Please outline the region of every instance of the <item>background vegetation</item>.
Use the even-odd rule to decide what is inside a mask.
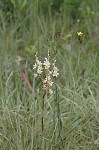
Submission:
[[[45,0],[0,0],[0,149],[3,150],[55,150],[99,150],[99,77],[99,1],[97,0]],[[42,84],[39,80],[35,81],[32,68],[35,61],[35,54],[38,50],[39,57],[41,60],[46,56],[48,48],[50,51],[50,56],[56,57],[60,75],[55,83],[56,83],[55,94],[46,98],[45,101],[45,109],[44,119],[45,128],[44,135],[42,138],[41,127],[41,114],[42,92]],[[33,88],[33,92],[31,94],[26,84],[22,79],[20,75],[20,69],[24,70]],[[77,33],[79,31],[83,32],[82,43],[78,40]],[[19,65],[16,63],[21,56],[22,59]]]

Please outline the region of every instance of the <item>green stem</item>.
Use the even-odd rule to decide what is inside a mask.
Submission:
[[[59,98],[59,92],[58,94],[57,86],[55,87],[56,89],[56,100],[57,110],[58,124],[59,138],[60,138],[61,148],[64,149],[63,141],[62,136],[62,126],[61,115],[60,111]]]
[[[44,132],[44,98],[43,96],[42,107],[42,135]]]

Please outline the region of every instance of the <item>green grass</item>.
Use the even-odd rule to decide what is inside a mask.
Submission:
[[[5,15],[2,11],[0,17],[1,18],[0,31],[0,146],[1,150],[77,150],[99,150],[99,78],[99,28],[98,20],[99,16],[98,9],[99,11],[99,2],[95,0],[92,2],[88,1],[84,1],[79,4],[77,2],[77,15],[76,12],[75,7],[69,4],[65,0],[66,5],[61,4],[61,12],[51,12],[50,1],[49,2],[49,8],[46,4],[43,8],[43,0],[42,5],[36,1],[34,3],[30,0],[26,8],[22,12],[15,9],[14,15],[17,14],[15,18],[11,20],[11,22],[5,19]],[[44,135],[42,135],[42,126],[41,122],[42,118],[42,82],[39,80],[35,80],[33,73],[33,65],[35,62],[35,52],[38,51],[39,58],[42,60],[47,54],[49,48],[51,57],[55,57],[57,61],[56,63],[59,70],[59,76],[55,82],[54,91],[54,95],[45,98],[44,121]],[[21,78],[20,73],[20,69],[24,69],[29,80],[33,88],[33,92],[31,94],[25,82]],[[21,62],[20,66],[17,65],[15,60],[17,56],[25,57],[25,61]],[[79,42],[76,32],[80,31],[84,33],[82,43]],[[61,29],[61,34],[58,38],[58,33],[55,35]],[[37,5],[40,5],[40,11],[39,13]],[[46,15],[43,11],[47,11]]]

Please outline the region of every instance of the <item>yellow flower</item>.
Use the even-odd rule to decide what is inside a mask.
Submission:
[[[81,32],[77,32],[78,37],[79,36],[82,36],[84,34]]]

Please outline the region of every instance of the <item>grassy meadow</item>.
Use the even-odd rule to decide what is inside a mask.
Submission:
[[[18,1],[12,0],[1,0],[0,3],[0,150],[99,150],[99,1],[97,0],[43,0],[22,0]],[[35,54],[38,53],[38,58],[42,63],[49,55],[53,67],[53,60],[57,60],[55,64],[57,66],[59,74],[57,77],[52,77],[53,84],[52,87],[53,93],[49,94],[48,87],[44,92],[43,82],[47,73],[43,71],[43,75],[39,75],[36,77],[33,67],[36,61]],[[83,32],[81,36],[77,35],[77,32]]]

